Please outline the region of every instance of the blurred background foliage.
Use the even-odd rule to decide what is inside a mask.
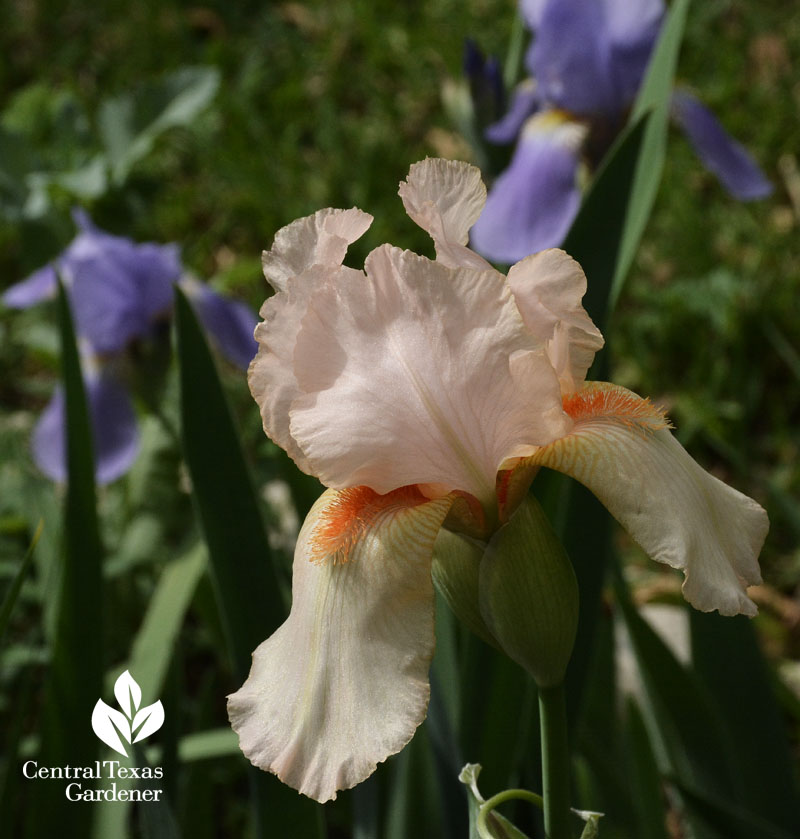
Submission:
[[[614,327],[614,380],[657,397],[669,410],[681,440],[699,460],[762,502],[770,511],[771,532],[763,557],[769,579],[791,587],[799,574],[797,500],[800,496],[800,475],[796,466],[800,436],[800,344],[795,306],[800,270],[796,245],[800,203],[800,176],[797,168],[800,128],[795,117],[800,103],[800,20],[785,15],[780,3],[710,2],[691,6],[677,78],[698,92],[719,113],[726,127],[752,151],[776,187],[771,199],[743,205],[727,198],[711,176],[698,166],[687,143],[674,132],[656,207]]]
[[[0,43],[0,291],[58,254],[74,235],[69,209],[79,203],[104,229],[142,241],[178,242],[186,266],[216,287],[258,307],[266,294],[259,256],[280,227],[323,206],[360,206],[376,221],[348,258],[354,265],[384,240],[432,255],[430,241],[406,216],[394,187],[424,155],[469,158],[470,148],[445,115],[441,87],[460,75],[464,38],[473,37],[484,51],[504,57],[517,10],[510,0],[392,2],[236,2],[8,0]],[[752,152],[776,187],[772,198],[749,205],[730,200],[677,134],[671,135],[663,182],[631,276],[607,331],[612,379],[667,407],[679,437],[699,463],[767,507],[772,525],[762,560],[767,585],[757,594],[762,614],[754,623],[770,661],[784,677],[778,691],[795,758],[800,724],[800,603],[800,378],[798,226],[800,222],[800,18],[779,1],[711,0],[691,7],[678,72]],[[165,400],[166,423],[150,415],[142,425],[143,452],[128,477],[98,492],[103,559],[107,680],[135,659],[168,709],[178,709],[161,763],[184,761],[170,794],[173,814],[165,821],[189,837],[251,834],[245,762],[227,731],[223,697],[240,684],[235,656],[226,651],[226,617],[217,605],[222,580],[205,575],[206,555],[194,519],[191,478],[172,433],[179,422],[178,383],[172,379]],[[431,716],[409,748],[381,768],[373,780],[324,809],[329,836],[463,835],[467,809],[455,779],[460,759],[485,763],[481,786],[486,797],[510,783],[536,782],[535,706],[531,684],[457,627],[441,608]],[[35,753],[56,616],[61,490],[36,472],[28,450],[29,435],[58,375],[59,341],[55,306],[0,314],[0,580],[10,590],[40,517],[46,524],[5,634],[0,665],[0,713],[6,755]],[[286,593],[293,535],[319,488],[266,439],[242,374],[220,363],[223,385],[232,407],[269,535],[279,589]],[[646,809],[643,823],[614,805],[613,777],[598,801],[597,755],[613,747],[611,681],[595,675],[589,708],[603,735],[585,739],[577,763],[584,805],[611,811],[602,836],[641,836],[632,825],[660,821]],[[617,535],[637,602],[679,602],[679,580]],[[266,836],[318,836],[320,816],[297,815],[277,783],[269,787]],[[9,758],[0,781],[0,813],[20,832],[35,799]],[[605,770],[646,772],[655,763],[635,711],[622,731],[627,757]],[[654,801],[671,814],[651,836],[677,836],[675,801],[659,787]],[[95,825],[95,836],[124,836],[127,814],[116,811]],[[143,818],[132,823],[135,835],[160,835]],[[697,836],[730,835],[694,827]]]

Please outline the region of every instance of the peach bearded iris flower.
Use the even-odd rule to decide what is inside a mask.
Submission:
[[[651,557],[685,572],[684,596],[699,609],[752,615],[757,610],[744,589],[760,581],[757,557],[768,527],[765,513],[756,503],[703,471],[671,435],[664,414],[636,394],[611,384],[583,381],[603,338],[581,305],[587,281],[579,265],[561,250],[546,250],[514,264],[506,277],[466,247],[469,232],[487,197],[478,169],[463,163],[430,159],[414,165],[399,191],[408,214],[435,240],[436,261],[384,244],[369,253],[364,272],[342,265],[348,245],[365,233],[373,218],[359,210],[322,210],[282,228],[263,260],[265,274],[276,293],[264,303],[255,336],[260,346],[249,372],[251,390],[260,407],[266,433],[307,472],[329,487],[312,508],[299,535],[293,566],[293,604],[287,621],[255,651],[249,679],[229,700],[229,716],[248,759],[306,795],[323,802],[370,776],[377,764],[403,748],[425,716],[429,697],[428,671],[434,648],[434,591],[430,574],[434,542],[442,526],[486,539],[512,515],[540,465],[565,472],[588,486]]]

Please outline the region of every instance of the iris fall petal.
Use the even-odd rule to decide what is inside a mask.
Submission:
[[[713,113],[697,99],[685,91],[674,91],[672,98],[672,115],[684,131],[695,152],[706,168],[716,176],[731,195],[740,200],[753,200],[767,197],[772,191],[772,186],[756,163],[742,145],[729,136]]]
[[[651,558],[685,572],[683,591],[687,600],[702,611],[718,610],[722,615],[756,614],[756,607],[746,594],[746,586],[761,583],[757,558],[769,527],[766,513],[757,503],[705,472],[688,454],[668,430],[663,415],[648,402],[622,387],[603,383],[590,383],[564,404],[567,411],[576,422],[571,434],[540,450],[528,461],[569,474],[590,489]]]
[[[110,375],[102,374],[85,382],[87,402],[92,432],[95,460],[95,476],[98,484],[108,484],[126,473],[139,453],[139,435],[134,409],[126,389]],[[65,400],[63,389],[59,387],[41,415],[34,430],[32,444],[35,463],[51,479],[61,482],[67,481]]]
[[[410,487],[383,498],[360,486],[343,492],[327,490],[312,508],[299,536],[293,567],[293,602],[288,620],[255,651],[250,675],[244,685],[228,699],[229,716],[244,753],[257,766],[277,774],[280,779],[319,802],[335,798],[338,790],[354,786],[372,773],[376,765],[403,748],[425,716],[429,697],[428,670],[434,649],[434,595],[431,577],[431,559],[435,537],[451,503],[446,497],[430,502]]]

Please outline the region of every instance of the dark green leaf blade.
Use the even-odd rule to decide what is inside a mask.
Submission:
[[[668,839],[664,809],[664,799],[661,781],[655,757],[640,710],[634,701],[629,701],[627,708],[626,743],[630,759],[631,770],[629,782],[633,792],[632,797],[633,810],[638,819],[636,836],[640,839]]]
[[[12,582],[6,594],[0,607],[0,641],[2,639],[10,617],[29,568],[32,563],[35,549],[44,526],[44,522],[40,520],[28,549]]]
[[[644,136],[650,119],[650,114],[646,113],[630,124],[618,138],[595,177],[563,244],[563,248],[580,263],[589,281],[583,304],[593,321],[603,330],[608,319],[612,284],[618,272],[622,243],[626,236],[626,228]]]
[[[694,673],[681,665],[663,641],[639,614],[632,602],[625,583],[618,572],[615,582],[615,590],[646,692],[647,701],[644,708],[662,774],[677,778],[681,784],[703,795],[720,800],[739,801],[742,795],[742,779],[737,775],[731,741],[720,721],[720,711],[713,699]],[[747,832],[730,833],[729,839],[745,839]],[[707,835],[697,823],[692,821],[699,835]]]
[[[65,395],[67,426],[67,465],[68,483],[66,491],[59,604],[43,713],[41,764],[50,766],[89,765],[98,755],[98,739],[92,735],[90,722],[93,708],[102,693],[104,665],[101,562],[103,553],[97,518],[92,437],[84,385],[69,302],[64,288],[59,284],[58,311],[62,350],[62,373]],[[41,786],[42,793],[31,821],[32,835],[87,835],[91,810],[68,802],[60,785],[51,783]]]
[[[730,736],[737,763],[737,774],[743,779],[743,792],[738,804],[754,813],[762,814],[790,835],[800,835],[800,801],[785,729],[771,686],[771,678],[751,622],[744,616],[733,618],[693,611],[690,620],[693,658],[698,675],[718,702],[720,717]]]
[[[272,565],[272,556],[255,492],[239,438],[209,347],[187,298],[176,288],[176,317],[178,353],[180,368],[180,392],[184,455],[192,481],[194,501],[209,553],[211,571],[238,678],[244,679],[249,671],[251,653],[283,620],[285,613]]]
[[[795,831],[787,831],[757,814],[750,811],[729,799],[721,799],[706,792],[701,792],[682,781],[676,780],[676,784],[696,820],[713,832],[714,837],[748,837],[748,839],[792,839],[798,835]]]

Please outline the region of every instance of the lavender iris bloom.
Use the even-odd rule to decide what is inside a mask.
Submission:
[[[171,316],[175,283],[179,284],[194,303],[198,316],[225,357],[245,370],[258,347],[252,335],[257,321],[255,313],[242,303],[225,299],[206,285],[184,276],[177,245],[140,244],[99,230],[81,209],[73,213],[78,230],[77,236],[56,260],[7,290],[0,299],[8,307],[22,309],[55,296],[59,273],[67,290],[75,320],[93,436],[97,483],[106,484],[123,475],[131,466],[140,448],[137,423],[131,396],[122,374],[130,360],[128,351],[134,343],[157,339]],[[34,459],[41,470],[54,480],[66,481],[66,421],[63,389],[58,387],[34,429],[32,444]]]
[[[536,35],[525,57],[526,68],[533,77],[519,87],[504,118],[487,129],[486,138],[496,143],[518,142],[509,165],[492,186],[484,212],[471,230],[471,246],[487,258],[510,264],[529,254],[561,244],[580,206],[579,171],[582,165],[596,166],[622,126],[642,81],[665,14],[663,0],[521,0],[521,15]],[[688,92],[675,92],[670,112],[703,163],[735,198],[749,200],[765,197],[773,189],[756,163],[724,130],[710,111]]]

